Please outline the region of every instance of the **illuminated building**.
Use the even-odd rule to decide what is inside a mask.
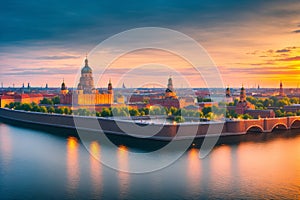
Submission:
[[[93,105],[104,104],[111,105],[113,102],[113,90],[111,81],[109,81],[107,90],[99,90],[94,87],[94,84],[92,70],[90,66],[88,64],[88,60],[86,57],[85,61],[85,65],[82,69],[81,72],[81,76],[76,90],[73,91],[69,91],[66,87],[65,83],[63,82],[61,86],[61,90],[60,95],[59,94],[61,104],[71,104],[75,106],[88,105]]]
[[[14,93],[10,94],[5,94],[0,96],[0,106],[1,108],[5,107],[5,105],[16,102],[25,103],[34,103],[39,104],[40,102],[44,97],[42,94],[36,94],[30,93],[32,94],[17,94]]]

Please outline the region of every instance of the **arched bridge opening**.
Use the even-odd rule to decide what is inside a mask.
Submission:
[[[282,130],[288,130],[288,128],[286,124],[278,123],[279,124],[275,124],[272,128],[271,130],[273,131]]]
[[[249,127],[246,129],[247,134],[248,133],[262,133],[263,132],[263,128],[261,126],[253,125]]]
[[[300,120],[295,120],[295,121],[291,123],[291,129],[296,129],[300,128]]]

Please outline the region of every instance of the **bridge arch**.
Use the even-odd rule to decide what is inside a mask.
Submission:
[[[286,124],[282,123],[276,123],[271,129],[271,131],[273,131],[277,129],[278,130],[288,130],[288,126]]]
[[[258,125],[252,125],[248,127],[247,126],[246,133],[253,132],[255,132],[262,133],[264,129],[262,129],[264,128]]]
[[[291,129],[300,128],[300,119],[296,119],[291,123],[290,127]]]

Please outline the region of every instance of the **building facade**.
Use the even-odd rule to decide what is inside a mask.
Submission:
[[[3,108],[7,105],[11,103],[18,102],[23,104],[24,103],[34,103],[39,104],[40,102],[44,97],[42,94],[33,94],[35,93],[27,94],[16,94],[12,93],[14,94],[9,94],[1,95],[0,98],[0,107]]]
[[[81,72],[81,76],[76,90],[70,91],[67,88],[64,82],[63,83],[62,82],[60,96],[59,94],[61,104],[71,104],[75,106],[88,105],[94,105],[103,104],[110,105],[114,102],[113,95],[113,89],[111,81],[111,79],[108,84],[107,90],[99,90],[94,87],[94,84],[92,70],[90,66],[88,64],[88,60],[86,57],[85,61],[85,65],[82,69]]]

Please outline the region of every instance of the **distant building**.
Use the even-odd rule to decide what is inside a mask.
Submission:
[[[300,111],[300,104],[295,104],[291,105],[287,106],[289,105],[287,105],[283,107],[283,110],[287,112],[292,112],[296,113],[296,112]]]
[[[180,104],[177,96],[175,90],[174,92],[173,84],[171,76],[168,80],[167,90],[166,88],[165,93],[165,97],[163,98],[151,98],[149,101],[149,103],[152,107],[152,105],[160,105],[164,107],[170,108],[171,107],[180,108]]]
[[[232,99],[231,92],[229,86],[226,88],[225,95],[225,101],[226,103],[233,102],[233,97]]]
[[[86,105],[95,105],[102,104],[111,105],[113,102],[113,89],[112,84],[110,79],[109,81],[107,89],[108,90],[100,90],[102,91],[97,90],[94,86],[93,76],[91,66],[90,68],[88,64],[88,60],[86,57],[85,61],[85,65],[83,68],[82,67],[80,80],[78,84],[77,89],[73,91],[69,91],[66,86],[64,82],[62,83],[61,87],[61,91],[59,96],[60,98],[61,104],[71,104],[75,106]]]
[[[165,98],[168,99],[166,98],[173,99],[177,99],[177,96],[175,91],[174,91],[172,79],[173,78],[169,77],[168,82],[167,88],[165,92]]]
[[[275,113],[274,111],[270,109],[271,110],[256,110],[248,109],[247,111],[246,109],[244,114],[248,114],[252,116],[254,118],[275,118]]]
[[[240,93],[240,99],[235,108],[235,112],[238,114],[245,114],[245,111],[249,109],[255,109],[255,106],[246,100],[246,92],[244,87],[242,86]]]
[[[285,97],[286,96],[284,92],[282,81],[280,81],[280,85],[279,94],[280,97]]]
[[[39,104],[40,102],[44,97],[42,94],[16,94],[12,93],[14,94],[5,94],[0,96],[0,106],[1,108],[6,107],[4,106],[13,102],[28,103],[33,103]]]
[[[246,91],[243,85],[240,91],[240,99],[236,106],[227,106],[228,111],[229,110],[233,110],[238,114],[248,114],[254,118],[273,118],[275,117],[275,113],[272,109],[264,110],[255,110],[255,106],[246,100]]]

